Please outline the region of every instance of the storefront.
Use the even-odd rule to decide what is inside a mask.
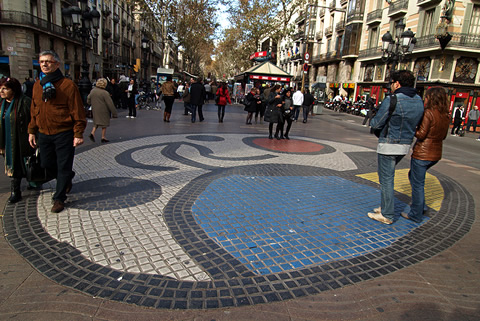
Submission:
[[[374,84],[359,83],[357,86],[356,92],[356,96],[362,96],[366,101],[371,95],[376,95],[376,104],[381,103],[385,97],[388,93],[388,90],[381,85]]]
[[[252,67],[246,71],[234,77],[236,83],[242,83],[244,87],[247,84],[252,84],[256,83],[263,84],[267,83],[271,85],[278,83],[283,85],[288,84],[291,80],[292,76],[282,69],[275,65],[267,61]]]
[[[345,92],[347,92],[346,98],[351,101],[355,101],[355,83],[344,83],[343,82],[342,87]]]

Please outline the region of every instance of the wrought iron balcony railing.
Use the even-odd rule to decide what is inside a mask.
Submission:
[[[367,14],[367,18],[366,22],[368,23],[379,20],[380,21],[381,21],[383,10],[381,9],[377,9]]]
[[[32,29],[41,31],[48,32],[54,35],[70,39],[75,42],[81,43],[80,39],[75,37],[68,32],[67,29],[59,25],[49,22],[48,21],[37,17],[28,13],[17,11],[12,11],[0,10],[0,25],[17,26],[27,27]]]
[[[407,11],[408,7],[409,0],[397,0],[399,1],[392,2],[389,7],[388,15],[390,16],[398,13],[405,12]]]

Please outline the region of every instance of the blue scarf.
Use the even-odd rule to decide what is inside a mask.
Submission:
[[[6,111],[5,110],[5,106],[7,102],[4,98],[1,108],[2,122],[2,127],[4,128],[5,138],[5,171],[8,176],[13,175],[13,156],[12,145],[11,124],[11,115],[15,100],[13,98]]]
[[[43,91],[42,98],[45,102],[56,97],[56,90],[53,84],[64,77],[59,68],[55,71],[47,75],[42,72],[40,74],[40,83],[43,87]]]

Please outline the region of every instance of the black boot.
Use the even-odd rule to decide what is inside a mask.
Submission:
[[[13,204],[18,202],[22,200],[20,185],[21,185],[21,178],[13,178],[11,184],[11,196],[9,197],[8,202]]]

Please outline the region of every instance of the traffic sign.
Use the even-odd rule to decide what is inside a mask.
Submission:
[[[303,71],[307,72],[309,67],[307,63],[306,62],[303,66]]]
[[[304,56],[304,58],[307,62],[309,60],[310,56],[308,52],[306,52]]]

